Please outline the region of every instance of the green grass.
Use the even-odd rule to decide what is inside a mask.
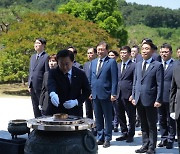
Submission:
[[[30,96],[28,91],[28,87],[27,84],[23,85],[22,83],[14,83],[12,84],[0,84],[0,97],[4,97],[17,96]]]

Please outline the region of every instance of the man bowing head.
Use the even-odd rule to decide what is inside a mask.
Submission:
[[[50,70],[48,80],[48,91],[51,98],[53,114],[58,113],[66,113],[72,115],[79,116],[83,117],[83,111],[82,106],[84,101],[89,97],[90,93],[90,89],[88,80],[84,72],[81,70],[73,66],[74,56],[74,55],[71,51],[64,49],[66,50],[62,50],[57,53],[58,66],[56,69]]]

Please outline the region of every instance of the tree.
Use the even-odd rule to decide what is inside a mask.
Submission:
[[[124,27],[121,13],[117,10],[117,1],[115,0],[92,0],[91,2],[87,2],[83,1],[84,2],[78,2],[75,0],[71,0],[70,2],[64,5],[61,5],[58,10],[58,13],[66,13],[71,14],[82,19],[91,21],[98,24],[99,26],[100,27],[106,30],[112,37],[117,38],[119,42],[118,46],[125,45],[127,42],[127,32]]]
[[[132,25],[143,24],[152,27],[165,27],[176,28],[180,27],[180,9],[176,10],[172,10],[167,8],[159,7],[155,7],[148,5],[141,5],[134,3],[127,3],[123,0],[118,0],[118,7],[122,14],[125,20],[125,24],[128,26]]]
[[[117,49],[118,40],[112,39],[108,33],[100,28],[98,28],[98,25],[91,22],[89,22],[76,18],[71,15],[66,14],[46,13],[41,14],[39,13],[30,13],[21,17],[23,21],[19,22],[15,22],[11,24],[10,30],[6,33],[2,33],[0,39],[0,82],[13,81],[22,81],[26,80],[28,75],[29,61],[30,57],[34,52],[33,45],[35,38],[44,37],[47,41],[46,51],[50,54],[56,53],[61,49],[65,48],[71,45],[75,46],[77,48],[78,52],[77,60],[83,64],[86,59],[86,52],[88,47],[93,47],[97,45],[97,43],[103,40],[108,42],[113,49]]]

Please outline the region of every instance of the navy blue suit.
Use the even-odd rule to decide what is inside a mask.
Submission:
[[[70,84],[63,72],[57,67],[56,69],[52,69],[49,71],[48,84],[48,93],[54,92],[59,96],[59,100],[60,104],[58,107],[53,106],[49,106],[52,107],[51,112],[51,114],[60,113],[67,113],[70,115],[81,116],[82,118],[83,114],[83,109],[82,107],[84,102],[89,96],[91,92],[88,80],[84,72],[81,70],[73,66],[72,69],[71,82]],[[63,104],[65,101],[72,100],[73,100],[76,99],[78,100],[78,106],[72,107],[74,108],[68,109],[64,108]]]
[[[136,63],[143,60],[142,55],[139,53],[138,53],[133,61],[134,62]]]
[[[119,94],[118,103],[118,113],[117,111],[119,122],[120,122],[121,132],[125,135],[129,135],[127,136],[133,137],[135,133],[135,126],[136,110],[135,106],[129,101],[129,98],[132,94],[133,79],[135,67],[135,63],[133,63],[130,59],[129,62],[127,64],[125,71],[124,70],[121,74],[121,67],[122,63],[118,64],[118,90]],[[127,113],[129,121],[129,127],[128,129],[125,112]]]
[[[31,57],[30,61],[29,74],[28,83],[28,87],[31,88],[31,96],[33,108],[35,118],[41,116],[41,113],[38,107],[39,103],[39,99],[40,97],[41,91],[43,80],[44,73],[49,70],[48,59],[48,54],[45,52],[43,52],[40,56],[38,60],[36,60],[36,54],[33,54]]]
[[[92,102],[89,98],[85,101],[86,113],[86,117],[89,118],[93,119],[93,111]],[[83,67],[83,69],[88,79],[89,79],[90,75],[90,68],[91,62],[89,61],[85,63]]]
[[[170,119],[169,104],[169,100],[171,84],[173,72],[173,64],[174,60],[171,60],[167,68],[164,72],[164,83],[163,98],[163,102],[161,106],[161,107],[158,108],[159,114],[160,131],[161,135],[161,140],[164,141],[170,142],[174,142],[176,132],[175,119],[174,121],[171,117]]]
[[[97,136],[97,140],[104,141],[110,141],[112,138],[112,103],[110,99],[112,94],[113,96],[117,95],[118,72],[116,60],[112,59],[108,58],[110,57],[106,57],[104,60],[102,67],[99,73],[99,74],[96,75],[96,71],[98,62],[98,58],[94,59],[91,64],[90,77],[91,88],[93,101],[93,106],[96,120]],[[104,126],[104,117],[105,119],[105,129]]]
[[[74,61],[73,66],[80,69],[83,69],[83,66],[81,64],[76,61]]]
[[[139,62],[136,64],[133,83],[133,87],[132,96],[135,101],[137,107],[138,113],[140,117],[141,123],[142,137],[143,145],[142,145],[144,148],[153,150],[156,148],[157,136],[157,128],[156,124],[157,120],[157,110],[154,106],[154,103],[157,102],[162,103],[163,93],[163,78],[164,80],[163,71],[163,67],[161,63],[152,59],[152,60],[148,67],[143,76],[142,75],[142,63],[144,62]]]

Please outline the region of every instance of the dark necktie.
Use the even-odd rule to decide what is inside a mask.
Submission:
[[[69,84],[70,84],[70,80],[68,76],[69,76],[69,73],[66,73],[65,76],[66,80],[68,83]]]
[[[37,55],[36,60],[39,60],[39,55]]]
[[[99,60],[99,63],[98,68],[96,74],[97,75],[100,73],[101,67],[103,60]]]
[[[123,63],[122,74],[124,73],[126,65],[127,64]]]
[[[146,70],[146,66],[147,62],[145,60],[144,63],[142,71],[142,77],[143,77]]]
[[[167,62],[165,60],[164,62],[164,66],[163,64],[164,70],[166,70],[166,66]]]

